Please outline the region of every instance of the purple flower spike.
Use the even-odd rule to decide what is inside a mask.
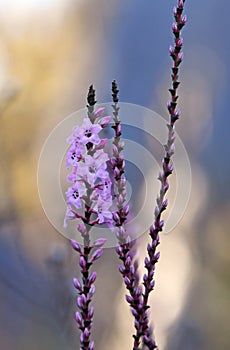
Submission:
[[[95,292],[96,271],[90,274],[90,266],[101,256],[103,251],[102,247],[105,243],[105,239],[101,238],[90,244],[90,231],[91,227],[97,224],[111,224],[112,214],[109,209],[112,204],[111,182],[109,173],[107,169],[108,154],[103,151],[108,139],[100,139],[100,131],[109,124],[111,117],[107,116],[103,117],[104,111],[103,107],[94,112],[95,98],[95,90],[90,86],[87,99],[88,117],[84,119],[81,126],[75,126],[72,134],[67,141],[70,145],[67,155],[66,163],[67,168],[72,167],[71,172],[66,179],[72,183],[66,193],[67,201],[68,206],[64,223],[65,227],[67,226],[67,221],[77,218],[82,220],[77,226],[83,240],[83,247],[77,242],[73,240],[71,242],[73,249],[79,253],[79,264],[81,276],[81,282],[76,278],[73,279],[73,283],[78,292],[77,305],[79,310],[75,315],[76,321],[81,331],[80,340],[80,349],[85,350],[94,349],[94,342],[90,342],[90,331],[92,327],[94,309],[91,306],[91,300]],[[94,247],[100,248],[93,253]]]
[[[124,155],[121,153],[124,147],[123,143],[120,139],[122,132],[120,121],[118,117],[118,113],[119,109],[118,104],[118,89],[115,80],[112,84],[113,107],[114,123],[112,127],[114,129],[115,135],[113,143],[113,157],[111,161],[111,165],[113,169],[114,181],[115,179],[114,190],[116,197],[117,211],[112,215],[117,229],[115,230],[119,245],[116,249],[118,255],[124,266],[119,266],[119,270],[122,275],[125,284],[130,294],[125,297],[130,306],[135,319],[135,324],[138,325],[138,335],[134,335],[134,341],[133,350],[138,350],[142,332],[141,323],[142,321],[141,310],[145,313],[144,309],[142,310],[142,288],[138,289],[138,285],[140,278],[138,272],[138,265],[137,261],[134,261],[135,253],[133,250],[134,244],[126,233],[124,225],[129,212],[129,206],[124,204],[126,201],[126,181],[124,173],[125,168]],[[145,328],[148,329],[148,324]]]
[[[175,123],[178,119],[180,115],[180,111],[176,109],[178,99],[177,90],[180,83],[178,80],[179,66],[183,59],[183,54],[181,51],[183,44],[183,40],[181,37],[181,30],[186,23],[187,17],[182,15],[183,13],[185,0],[178,0],[177,6],[173,10],[175,21],[172,26],[172,30],[174,35],[174,46],[170,46],[170,54],[173,60],[172,75],[172,86],[169,90],[171,97],[170,101],[168,101],[167,105],[170,117],[170,120],[168,126],[168,136],[167,143],[165,146],[165,153],[162,164],[162,170],[160,173],[158,178],[161,183],[161,188],[158,196],[154,214],[155,216],[154,224],[150,228],[149,234],[152,240],[150,245],[149,243],[147,247],[148,258],[145,259],[145,267],[147,271],[143,278],[144,289],[143,298],[143,308],[148,308],[148,301],[150,293],[154,289],[155,281],[153,280],[155,269],[155,264],[158,262],[160,255],[156,250],[159,244],[159,232],[161,232],[163,228],[164,222],[161,218],[162,213],[168,207],[168,201],[164,198],[169,187],[168,178],[173,170],[173,166],[171,158],[174,153],[175,130]],[[147,349],[156,349],[156,345],[152,333],[152,329],[149,327],[147,332],[144,333],[143,342]],[[140,324],[143,326],[138,326],[136,336],[145,328],[148,326],[147,319],[142,317]]]

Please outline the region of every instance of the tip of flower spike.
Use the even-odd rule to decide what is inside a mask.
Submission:
[[[112,83],[112,92],[113,102],[116,103],[119,101],[118,96],[119,91],[118,88],[116,81],[114,80]]]
[[[87,97],[87,101],[89,106],[93,106],[95,105],[97,101],[95,99],[95,91],[93,87],[93,85],[90,85]]]

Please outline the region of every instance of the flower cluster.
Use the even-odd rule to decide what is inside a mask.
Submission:
[[[109,209],[112,204],[111,187],[111,182],[107,168],[108,156],[104,149],[107,139],[101,139],[99,136],[100,131],[108,125],[111,118],[110,116],[102,117],[104,112],[104,108],[100,108],[95,112],[91,114],[91,121],[88,117],[84,119],[82,126],[74,126],[72,135],[66,141],[71,145],[67,153],[66,162],[67,169],[73,169],[66,179],[73,184],[68,189],[66,193],[68,207],[65,219],[65,227],[68,219],[80,218],[86,224],[91,226],[104,223],[109,225],[112,219],[112,215]],[[87,211],[87,215],[80,215],[79,210],[83,210]]]

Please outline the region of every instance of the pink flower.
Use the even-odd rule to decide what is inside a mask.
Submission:
[[[110,210],[108,209],[110,208],[112,204],[112,200],[109,200],[105,201],[101,198],[99,197],[97,200],[93,209],[96,213],[98,216],[98,222],[99,224],[106,223],[111,223],[112,221],[112,214]]]
[[[105,109],[106,108],[102,107],[98,109],[94,112],[94,115],[95,119],[101,117],[102,117],[103,113],[104,114]]]
[[[67,199],[67,203],[74,206],[78,209],[80,209],[82,207],[82,203],[81,199],[86,193],[86,189],[85,184],[80,182],[76,182],[71,188],[70,186],[68,190],[66,193]]]
[[[110,122],[112,117],[110,116],[107,116],[103,117],[103,118],[99,120],[98,124],[102,126],[102,128],[105,128]]]
[[[88,156],[85,157],[85,163],[89,168],[90,171],[94,172],[101,168],[106,169],[106,161],[109,159],[107,154],[102,150],[99,150],[94,153],[93,157],[88,155]]]
[[[67,179],[68,182],[75,183],[76,181],[76,177],[77,169],[76,166],[70,174],[68,174]]]
[[[111,188],[112,184],[109,178],[108,177],[108,173],[106,178],[101,178],[102,181],[98,184],[96,189],[95,191],[99,197],[101,197],[104,201],[111,200]]]
[[[96,124],[92,124],[88,118],[85,118],[81,127],[78,126],[74,127],[73,133],[72,137],[69,138],[69,141],[73,141],[71,143],[75,141],[79,142],[81,145],[85,145],[89,143],[90,141],[90,143],[98,145],[100,143],[100,139],[98,135],[98,134],[102,129],[101,125]]]
[[[83,155],[84,149],[83,147],[79,147],[71,146],[67,153],[66,160],[66,164],[67,170],[70,166],[74,166],[74,167],[78,165],[79,161],[83,159]]]
[[[69,204],[66,211],[66,213],[64,221],[64,226],[66,229],[67,225],[67,220],[72,220],[78,217],[77,213],[73,211],[71,206]]]

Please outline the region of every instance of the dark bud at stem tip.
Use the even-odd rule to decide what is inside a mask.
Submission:
[[[89,106],[93,106],[95,105],[97,101],[95,99],[95,91],[93,87],[93,86],[92,84],[89,88],[89,91],[87,97],[87,101]]]
[[[113,102],[116,103],[119,101],[118,96],[119,90],[118,90],[116,81],[114,80],[112,83],[112,92]]]

